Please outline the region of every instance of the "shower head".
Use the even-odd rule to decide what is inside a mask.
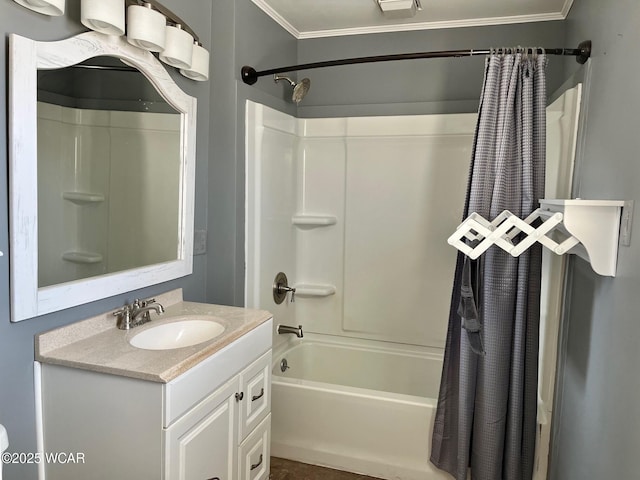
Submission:
[[[297,105],[303,99],[308,92],[310,87],[310,83],[311,83],[309,78],[305,78],[298,82],[297,83],[288,77],[284,76],[274,75],[274,80],[276,83],[281,80],[286,80],[293,88],[292,99]]]

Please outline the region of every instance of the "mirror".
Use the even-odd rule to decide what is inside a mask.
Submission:
[[[192,270],[193,212],[195,151],[195,100],[180,89],[153,55],[129,44],[125,40],[91,32],[58,42],[38,42],[15,35],[10,36],[10,220],[12,321],[18,321],[190,274]]]
[[[179,218],[180,114],[161,97],[142,73],[108,56],[65,68],[38,71],[37,111],[38,259],[38,288],[177,259]]]

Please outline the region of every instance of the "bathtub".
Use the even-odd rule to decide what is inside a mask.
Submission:
[[[335,340],[319,337],[297,341],[275,352],[272,381],[272,437],[271,452],[273,456],[334,468],[391,480],[450,480],[449,476],[434,468],[428,460],[442,365],[442,354],[437,350],[428,351],[410,346],[390,347],[381,343],[356,340]],[[280,364],[285,358],[288,368],[282,373]]]

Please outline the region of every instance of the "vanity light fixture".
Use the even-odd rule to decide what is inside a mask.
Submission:
[[[166,16],[153,8],[150,2],[142,5],[130,5],[127,10],[127,38],[128,42],[138,47],[154,52],[160,52],[164,50],[166,39]]]
[[[109,35],[122,36],[125,32],[125,7],[124,0],[81,0],[81,21],[83,25],[95,31]]]
[[[81,21],[87,28],[103,34],[121,36],[125,34],[129,43],[140,48],[153,52],[158,52],[160,60],[180,70],[182,75],[192,80],[205,81],[209,79],[209,68],[210,54],[201,44],[195,32],[183,21],[157,0],[81,0]],[[13,0],[18,4],[42,14],[53,16],[59,16],[65,14],[65,0]]]
[[[204,48],[196,41],[193,46],[193,50],[191,66],[185,69],[180,69],[180,73],[184,76],[192,80],[199,81],[207,81],[209,77],[209,65],[210,55],[209,51]]]
[[[171,66],[181,69],[189,69],[192,65],[192,59],[194,47],[194,40],[193,36],[183,29],[179,23],[174,26],[170,25],[165,26],[166,36],[165,49],[159,55],[159,59]]]
[[[64,14],[65,10],[65,0],[13,0],[17,3],[27,8],[42,14],[52,16],[60,16]]]

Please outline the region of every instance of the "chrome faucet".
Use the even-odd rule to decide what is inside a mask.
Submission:
[[[164,307],[153,299],[143,300],[136,299],[131,305],[125,304],[123,308],[113,313],[113,315],[119,317],[118,326],[119,329],[126,330],[139,326],[151,321],[150,312],[155,311],[159,316],[165,312]]]
[[[277,333],[280,334],[294,334],[299,338],[303,338],[303,329],[301,324],[297,327],[288,326],[279,324],[277,327]]]

